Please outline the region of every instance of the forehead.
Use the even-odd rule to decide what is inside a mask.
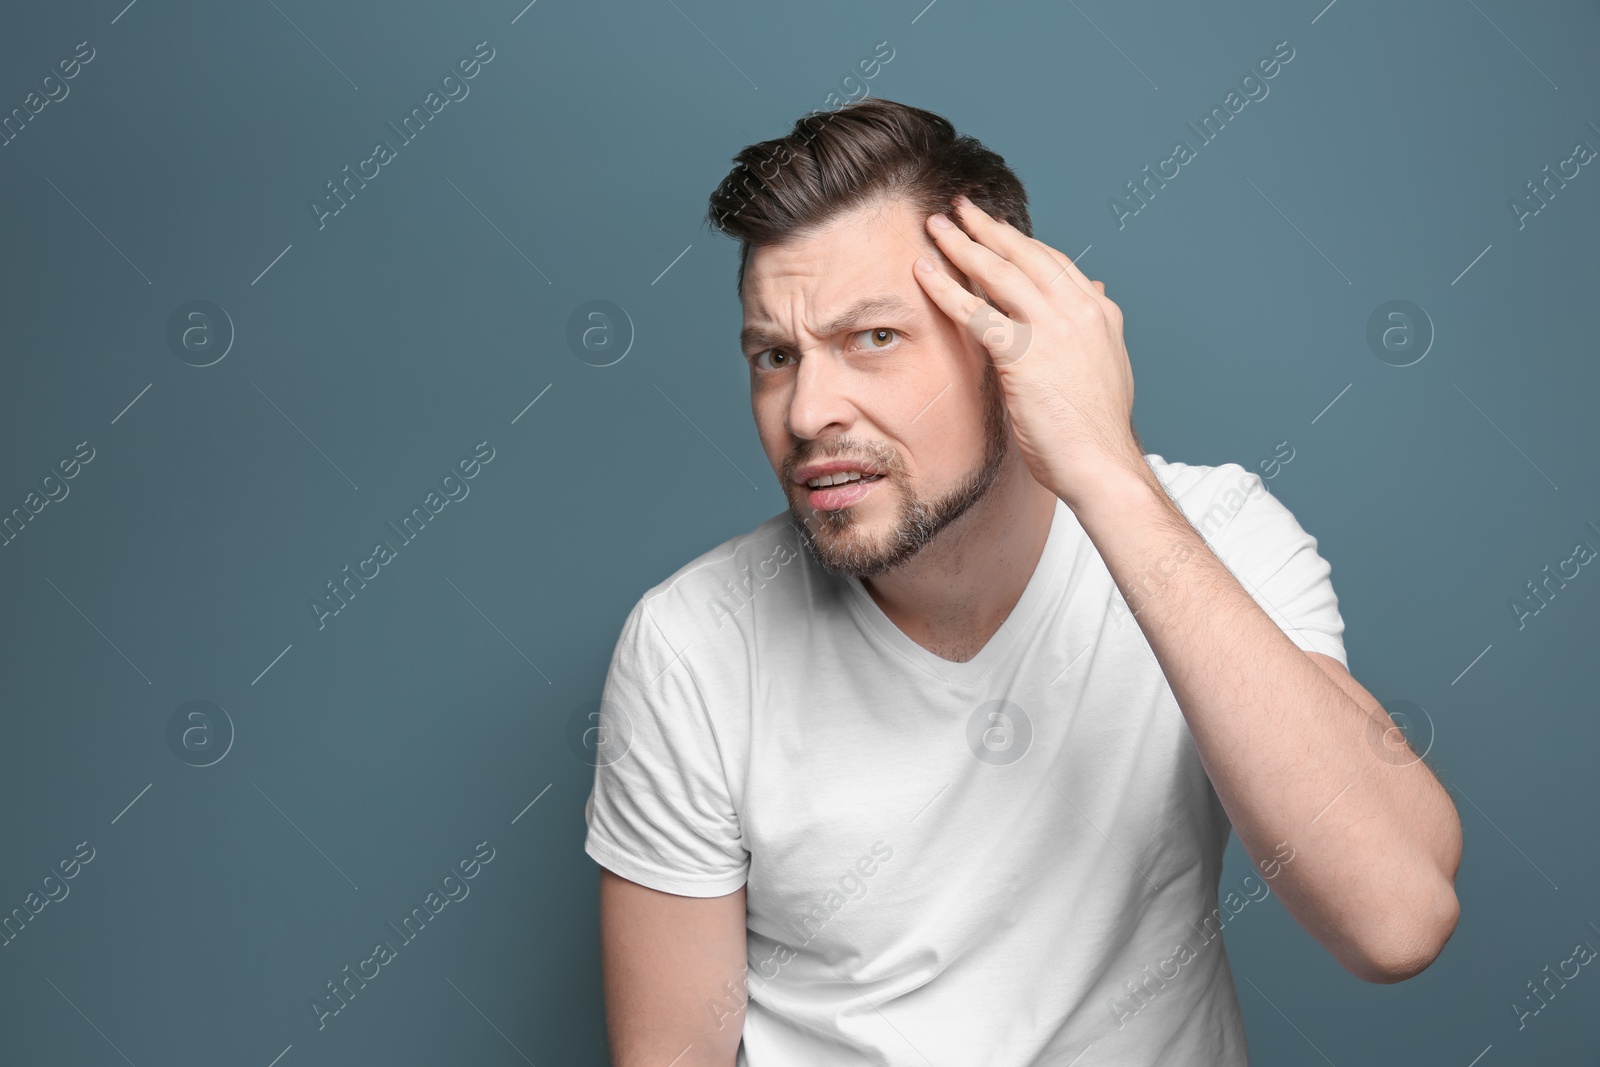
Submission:
[[[916,256],[938,250],[925,231],[921,214],[902,199],[885,199],[857,207],[834,217],[818,228],[778,244],[757,246],[751,250],[746,265],[742,300],[746,325],[778,323],[803,310],[808,320],[820,321],[864,293],[899,293],[907,304],[919,305],[927,298],[911,273]]]

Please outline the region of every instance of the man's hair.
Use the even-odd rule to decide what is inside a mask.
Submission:
[[[945,210],[960,227],[950,200],[963,194],[990,215],[1009,222],[1025,235],[1033,235],[1024,186],[1002,158],[969,135],[958,135],[949,120],[928,111],[889,100],[868,97],[827,113],[814,112],[796,121],[789,135],[749,145],[733,157],[736,166],[711,194],[707,220],[713,228],[741,242],[736,289],[742,299],[746,265],[752,248],[801,237],[842,213],[874,199],[887,196],[905,200],[923,216]]]

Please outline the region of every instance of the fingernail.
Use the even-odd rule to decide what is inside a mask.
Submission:
[[[932,272],[934,269],[934,265],[928,257],[924,256],[919,256],[914,263],[917,270],[925,272]]]
[[[931,218],[931,223],[934,228],[939,229],[946,229],[953,228],[953,224],[949,217],[943,213],[936,213]]]

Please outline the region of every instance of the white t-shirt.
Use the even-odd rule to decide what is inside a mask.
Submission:
[[[605,736],[586,810],[588,855],[623,877],[666,893],[712,898],[747,885],[748,1001],[736,982],[707,1015],[744,1028],[738,1067],[961,1065],[1064,1067],[1093,1046],[1080,1065],[1246,1065],[1243,1022],[1219,928],[1245,905],[1232,890],[1218,911],[1219,877],[1230,826],[1160,665],[1102,559],[1069,507],[1058,501],[1043,557],[1007,621],[973,660],[952,663],[923,649],[894,625],[857,580],[829,576],[806,550],[786,511],[695,559],[645,594],[628,615],[610,664],[600,707]],[[1145,459],[1210,547],[1297,646],[1345,661],[1340,617],[1327,563],[1290,512],[1241,465],[1201,466]],[[1269,887],[1246,876],[1248,899],[1264,899]]]

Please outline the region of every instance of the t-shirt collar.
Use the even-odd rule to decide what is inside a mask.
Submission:
[[[1075,532],[1081,530],[1069,508],[1058,498],[1042,555],[1022,594],[1009,616],[974,658],[964,662],[951,661],[933,654],[906,635],[879,607],[858,577],[841,579],[851,591],[846,598],[860,625],[898,658],[943,681],[967,687],[984,682],[993,671],[1007,661],[1017,648],[1027,643],[1020,638],[1031,632],[1042,606],[1061,593],[1056,584]]]

